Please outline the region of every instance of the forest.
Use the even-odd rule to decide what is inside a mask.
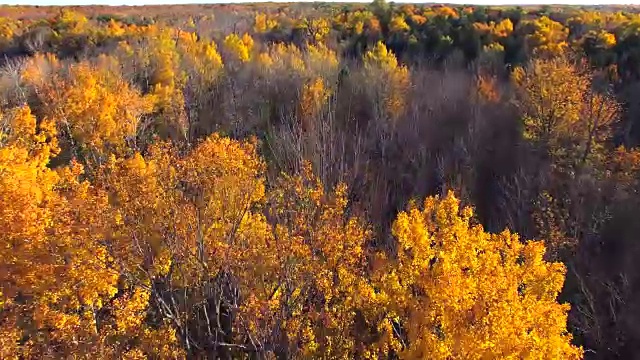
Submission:
[[[501,7],[401,4],[376,0],[372,3],[285,3],[100,7],[0,6],[0,359],[640,359],[640,235],[640,7],[505,6]]]

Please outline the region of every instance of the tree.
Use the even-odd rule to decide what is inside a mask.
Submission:
[[[528,357],[575,359],[581,358],[582,350],[571,345],[571,336],[566,329],[568,305],[556,303],[556,298],[563,285],[565,269],[561,263],[550,263],[543,260],[545,249],[544,243],[539,241],[522,241],[515,235],[506,230],[499,234],[486,233],[480,225],[472,225],[472,208],[460,209],[459,201],[450,193],[442,199],[431,197],[426,199],[422,208],[413,208],[399,214],[393,225],[393,234],[398,242],[397,255],[391,257],[379,273],[373,285],[378,290],[374,297],[385,314],[378,326],[384,333],[380,347],[394,349],[401,357],[414,358],[458,359]]]
[[[280,350],[280,355],[288,354],[293,357],[312,357],[353,358],[366,343],[366,336],[359,333],[358,313],[369,303],[368,296],[373,292],[367,277],[367,243],[371,237],[369,227],[361,218],[349,215],[347,197],[347,188],[341,183],[330,192],[325,192],[323,185],[307,165],[299,176],[283,176],[269,196],[268,216],[274,224],[275,247],[267,251],[275,261],[272,275],[274,288],[271,316],[281,328],[288,348]],[[260,300],[259,292],[251,292]],[[270,333],[276,329],[262,329]]]
[[[580,41],[583,50],[588,57],[591,63],[598,68],[605,68],[615,62],[615,55],[614,48],[617,42],[614,34],[604,30],[597,31],[593,30],[587,33]]]
[[[327,89],[322,78],[317,78],[304,84],[302,91],[300,104],[301,110],[301,115],[306,119],[312,119],[321,109],[331,95],[330,89]]]
[[[254,20],[254,31],[257,33],[264,33],[272,30],[278,25],[277,21],[272,19],[268,18],[267,14],[261,13],[256,13]]]
[[[553,59],[551,60],[534,60],[529,67],[516,70],[514,77],[517,88],[515,103],[522,113],[524,124],[524,137],[537,146],[547,155],[552,157],[558,164],[562,163],[566,166],[581,166],[587,161],[597,158],[599,151],[611,135],[611,128],[619,113],[619,104],[607,93],[601,94],[592,89],[591,74],[581,73],[565,59]]]
[[[78,163],[55,170],[48,168],[49,160],[58,153],[55,124],[47,119],[38,124],[27,106],[7,112],[11,125],[10,129],[2,133],[3,143],[0,147],[0,229],[0,246],[2,250],[0,257],[0,302],[2,349],[3,358],[46,357],[66,357],[75,354],[102,353],[104,334],[99,315],[118,290],[118,275],[107,265],[112,261],[102,240],[103,210],[107,200],[104,194],[95,193],[89,184],[79,179],[83,169]]]
[[[228,317],[240,299],[234,296],[245,294],[244,289],[260,277],[247,272],[262,269],[252,265],[264,263],[263,254],[270,233],[263,216],[251,210],[264,198],[263,164],[255,155],[255,145],[248,143],[241,143],[214,135],[183,156],[176,147],[164,142],[153,146],[146,157],[136,154],[131,157],[113,158],[103,167],[96,179],[96,184],[108,194],[110,199],[109,230],[107,240],[110,256],[117,260],[115,267],[134,297],[141,290],[147,300],[141,306],[142,313],[151,317],[151,321],[141,321],[130,331],[134,334],[147,334],[147,325],[170,329],[188,354],[228,353],[230,345],[244,339],[232,331],[231,324],[242,319]]]
[[[246,62],[250,60],[253,43],[253,39],[246,33],[241,37],[235,34],[229,34],[224,40],[224,45],[233,56],[238,60],[242,62]]]
[[[543,16],[528,23],[532,31],[526,36],[526,38],[529,49],[535,54],[544,57],[552,57],[563,54],[568,46],[567,40],[568,34],[568,29],[561,23],[554,21],[546,16]]]
[[[378,42],[373,48],[364,55],[364,66],[369,79],[378,79],[379,83],[369,88],[368,91],[373,91],[373,97],[376,108],[376,116],[381,119],[390,119],[392,122],[400,116],[405,106],[405,95],[410,82],[408,70],[405,66],[399,65],[396,57],[382,42]]]
[[[265,198],[264,163],[257,157],[255,144],[242,143],[214,135],[183,156],[169,144],[154,146],[146,158],[139,155],[110,161],[96,181],[111,200],[108,242],[109,254],[117,262],[116,269],[127,286],[131,298],[142,302],[137,311],[151,317],[151,324],[161,324],[174,333],[185,351],[194,356],[238,356],[243,353],[276,354],[280,356],[311,356],[323,353],[347,354],[354,350],[354,339],[351,334],[360,291],[366,289],[364,245],[370,236],[363,221],[345,216],[345,187],[337,187],[335,193],[325,194],[319,182],[307,171],[304,176],[286,177]],[[140,337],[148,331],[149,320],[130,323],[126,334]],[[140,349],[150,355],[149,345],[142,336]],[[267,218],[258,210],[266,206]]]
[[[510,36],[511,34],[514,30],[514,26],[510,19],[509,20],[508,18],[501,21],[496,24],[492,24],[491,31],[492,35],[497,38],[502,38]]]
[[[410,30],[409,26],[405,20],[404,16],[400,15],[397,15],[392,18],[390,23],[389,26],[390,31],[396,33],[402,33]]]
[[[124,151],[128,141],[134,145],[142,116],[151,112],[153,105],[153,99],[141,95],[139,91],[132,87],[120,76],[116,59],[104,57],[98,66],[87,63],[73,64],[66,75],[59,73],[49,82],[43,84],[43,88],[39,89],[44,106],[44,114],[57,121],[60,131],[67,135],[71,151],[77,157],[79,153],[86,157],[85,150],[102,155],[111,151]]]
[[[523,121],[523,136],[531,151],[522,164],[522,168],[531,173],[527,186],[537,198],[529,200],[534,204],[533,218],[537,236],[547,239],[552,256],[557,256],[560,249],[575,247],[580,240],[582,229],[593,228],[607,212],[599,197],[595,195],[601,187],[599,183],[605,176],[604,165],[610,149],[613,126],[617,120],[620,109],[618,104],[608,93],[599,93],[593,88],[591,75],[587,72],[581,72],[565,59],[557,58],[549,60],[535,60],[525,69],[515,70],[514,77],[516,90],[514,99]]]

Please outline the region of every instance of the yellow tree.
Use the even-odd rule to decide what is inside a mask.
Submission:
[[[527,43],[529,47],[535,54],[546,57],[551,57],[563,54],[568,46],[567,40],[569,31],[564,25],[545,16],[539,18],[531,21],[527,24],[531,27],[531,32],[526,37]]]
[[[118,51],[119,61],[130,72],[127,77],[138,80],[138,85],[145,93],[149,94],[153,104],[154,131],[164,137],[176,140],[189,140],[191,114],[186,112],[185,87],[188,82],[193,84],[187,93],[209,88],[217,78],[222,62],[215,43],[199,38],[195,34],[166,27],[152,25],[140,27],[130,26],[127,39],[119,43]]]
[[[612,72],[615,68],[615,56],[615,52],[614,50],[617,43],[616,36],[605,30],[601,29],[597,31],[595,30],[588,31],[580,40],[576,42],[576,45],[581,47],[584,52],[588,57],[591,64],[599,68],[604,68],[609,67]]]
[[[539,235],[548,241],[551,256],[559,255],[562,248],[574,246],[577,242],[581,227],[593,226],[588,223],[595,215],[590,213],[591,207],[585,205],[594,190],[586,190],[586,186],[600,187],[593,182],[603,178],[613,124],[618,120],[619,106],[613,97],[606,93],[600,93],[592,89],[592,79],[590,73],[581,73],[565,59],[557,58],[548,60],[534,60],[528,67],[514,71],[515,104],[520,111],[523,121],[523,133],[525,141],[531,145],[532,155],[524,165],[531,171],[541,174],[537,181],[530,183],[538,197],[534,202],[533,218]]]
[[[88,183],[77,180],[83,169],[78,164],[52,171],[48,166],[50,158],[58,153],[55,123],[45,119],[38,124],[27,106],[8,111],[3,117],[10,126],[1,133],[0,158],[0,253],[0,308],[3,358],[19,358],[60,357],[98,352],[102,346],[97,315],[106,303],[117,291],[117,274],[106,266],[110,260],[100,236],[101,210],[106,203],[106,197],[93,193]]]
[[[521,112],[524,122],[524,137],[550,156],[560,165],[581,165],[588,161],[597,159],[601,154],[602,147],[611,135],[611,126],[617,119],[619,112],[619,104],[609,95],[599,93],[592,89],[591,75],[587,73],[579,73],[577,69],[564,58],[546,60],[535,60],[526,68],[520,68],[515,71],[513,77],[517,89],[515,102]]]
[[[238,60],[242,62],[246,62],[250,60],[251,56],[251,52],[253,47],[253,40],[250,35],[246,34],[246,33],[241,37],[234,33],[232,33],[225,37],[224,44],[228,51]]]
[[[178,43],[178,50],[181,55],[183,68],[189,69],[191,77],[197,79],[199,84],[204,87],[211,86],[218,76],[223,66],[222,59],[219,53],[215,42],[199,39],[195,33],[184,32],[180,32],[180,37]]]
[[[613,26],[617,26],[613,20],[607,18],[611,16],[598,11],[586,11],[582,10],[567,20],[567,25],[570,30],[571,38],[578,39],[585,35],[587,32],[604,28],[605,23]]]
[[[131,329],[125,331],[144,339],[148,332],[149,321],[180,340],[180,346],[190,354],[218,353],[226,351],[238,340],[230,319],[222,321],[234,308],[231,304],[240,300],[233,297],[246,281],[257,279],[257,275],[243,273],[244,268],[260,270],[261,258],[269,232],[264,217],[251,211],[265,195],[262,174],[264,166],[255,154],[255,145],[248,143],[240,143],[213,135],[187,154],[179,154],[178,149],[168,144],[158,144],[151,147],[146,158],[139,154],[126,158],[112,158],[99,172],[96,182],[110,196],[110,227],[107,242],[118,272],[127,282],[131,297],[141,300],[135,322],[124,324]],[[142,343],[141,351],[150,355],[150,340]],[[143,320],[148,312],[154,314],[150,320]]]
[[[303,86],[301,97],[301,104],[300,102],[301,114],[304,119],[312,119],[322,108],[331,95],[331,91],[326,86],[322,78],[319,77],[309,81]]]
[[[254,31],[257,33],[264,33],[270,31],[275,28],[278,24],[276,20],[270,19],[267,14],[261,13],[257,13],[254,18]]]
[[[387,49],[385,45],[380,41],[369,51],[364,56],[364,62],[365,70],[369,78],[377,80],[376,85],[369,89],[373,94],[378,117],[394,120],[404,111],[405,104],[405,98],[410,82],[408,70],[405,66],[399,65],[397,59],[393,53]]]
[[[58,153],[55,123],[45,119],[38,124],[27,106],[6,112],[3,120],[10,124],[9,130],[3,130],[0,151],[0,201],[2,205],[0,212],[0,245],[3,250],[0,256],[0,302],[2,345],[0,352],[3,358],[64,358],[91,354],[103,358],[121,358],[142,354],[159,357],[176,357],[180,354],[170,328],[157,324],[149,328],[145,322],[148,292],[144,289],[132,289],[117,265],[126,258],[114,258],[111,246],[111,223],[118,220],[110,209],[108,193],[81,179],[83,174],[82,166],[76,163],[52,170],[49,159]]]
[[[62,9],[59,15],[55,19],[54,25],[57,31],[64,32],[71,34],[80,34],[86,31],[88,26],[88,19],[81,13],[72,10],[66,9]]]
[[[375,17],[375,16],[372,12],[368,11],[357,10],[346,14],[341,14],[342,18],[334,20],[337,22],[342,22],[344,27],[353,35],[361,35],[365,32],[365,27],[374,23],[376,23],[378,26],[374,31],[379,31],[379,21]]]
[[[331,24],[327,19],[323,18],[318,18],[307,21],[307,29],[309,33],[311,39],[316,43],[322,43],[326,39],[329,34],[331,30]]]
[[[543,258],[546,246],[541,242],[531,241],[522,242],[515,234],[505,231],[499,234],[486,233],[480,225],[471,225],[472,210],[468,208],[460,209],[459,200],[450,193],[444,198],[427,198],[421,208],[413,208],[399,214],[391,229],[398,242],[397,252],[380,271],[374,285],[378,290],[374,297],[383,310],[384,317],[377,327],[382,333],[379,349],[385,352],[392,348],[403,358],[464,359],[508,358],[581,359],[582,350],[571,345],[571,336],[566,329],[568,305],[558,304],[556,299],[564,281],[565,269],[562,264],[546,262]]]
[[[271,278],[274,291],[270,296],[271,312],[256,318],[273,321],[283,333],[280,343],[284,341],[276,354],[312,358],[322,357],[339,358],[353,358],[363,340],[358,332],[356,312],[369,302],[367,298],[372,291],[366,276],[366,244],[371,235],[363,220],[348,215],[346,186],[340,184],[331,192],[325,192],[318,178],[312,175],[310,167],[306,166],[299,176],[284,176],[269,195],[269,219],[275,223],[273,233],[275,243],[267,252],[274,261]],[[259,300],[266,301],[270,297],[259,296],[260,292],[255,292]],[[263,328],[268,336],[275,329]]]
[[[498,39],[508,37],[514,31],[514,27],[512,21],[508,18],[501,21],[496,24],[491,22],[491,33],[494,37]]]
[[[334,194],[325,194],[320,183],[309,176],[286,178],[265,199],[264,164],[256,155],[255,144],[238,142],[214,135],[183,156],[169,143],[152,146],[147,157],[114,158],[105,165],[95,181],[111,200],[108,247],[119,273],[129,286],[128,296],[141,304],[132,309],[140,315],[120,326],[130,328],[123,334],[143,340],[148,328],[141,316],[147,312],[155,314],[151,322],[166,325],[180,340],[181,346],[190,354],[227,356],[247,352],[310,355],[325,353],[346,354],[353,351],[352,329],[359,290],[366,288],[364,244],[370,235],[361,220],[345,216],[345,188],[339,187]],[[258,210],[266,205],[272,225]],[[149,353],[145,348],[150,341],[141,341],[140,352]]]
[[[389,28],[391,32],[400,33],[411,30],[410,29],[410,27],[405,20],[405,17],[402,15],[397,15],[393,17],[392,18],[390,22],[389,27]]]
[[[4,17],[0,17],[0,47],[5,48],[12,44],[14,38],[19,32],[20,26],[20,22]]]
[[[190,140],[191,126],[200,116],[196,112],[208,96],[223,67],[222,59],[215,42],[199,37],[194,33],[153,25],[143,28],[127,43],[120,43],[121,51],[124,55],[123,63],[129,63],[136,71],[135,76],[145,80],[140,86],[151,94],[154,104],[154,114],[156,131],[163,136],[175,140]],[[137,45],[133,40],[141,41],[145,46]]]
[[[56,120],[60,130],[65,132],[70,138],[73,151],[86,149],[99,154],[111,151],[123,150],[126,146],[134,143],[141,117],[151,112],[153,104],[152,99],[143,97],[138,90],[131,87],[120,75],[118,64],[111,58],[104,57],[97,66],[84,62],[70,66],[66,75],[60,73],[53,77],[53,81],[41,84],[39,94],[44,104],[44,114]]]
[[[171,92],[167,92],[167,97],[159,97],[158,110],[162,112],[166,123],[179,125],[180,129],[188,141],[197,133],[197,123],[208,123],[213,114],[212,105],[213,90],[223,70],[222,58],[214,42],[197,37],[195,33],[181,32],[177,48],[181,58],[181,67],[187,75],[184,85],[180,84]],[[186,123],[178,121],[184,110]]]
[[[304,78],[306,80],[313,80],[319,77],[323,78],[330,83],[337,81],[339,61],[336,52],[330,49],[326,45],[320,44],[314,45],[309,43],[304,51],[294,45],[286,45],[279,43],[269,47],[269,51],[259,55],[256,60],[263,68],[263,70],[280,72]]]

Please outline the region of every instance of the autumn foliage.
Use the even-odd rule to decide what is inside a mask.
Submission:
[[[0,353],[1,359],[95,358],[116,359],[312,359],[592,359],[633,358],[640,350],[639,277],[636,270],[640,174],[639,89],[640,17],[632,11],[588,10],[566,7],[466,7],[392,4],[377,0],[371,4],[198,5],[145,8],[60,8],[0,7]]]
[[[478,226],[470,227],[471,209],[459,213],[458,200],[450,194],[446,199],[428,198],[423,209],[400,214],[393,227],[400,251],[375,272],[368,270],[367,244],[372,234],[363,220],[346,214],[346,189],[343,184],[327,194],[308,168],[298,176],[284,176],[265,193],[264,162],[257,156],[254,144],[211,135],[183,156],[171,143],[157,143],[145,155],[111,156],[90,179],[83,180],[82,166],[74,162],[51,171],[46,165],[58,151],[54,126],[44,121],[39,127],[27,106],[10,113],[11,126],[1,151],[3,253],[2,266],[3,353],[5,357],[69,356],[75,353],[91,353],[106,357],[180,357],[190,354],[255,352],[298,357],[326,355],[378,357],[393,350],[411,357],[429,353],[439,358],[476,354],[553,354],[577,357],[581,351],[569,345],[565,325],[567,307],[555,303],[564,275],[563,265],[545,263],[543,243],[521,244],[516,235],[488,235]],[[358,335],[357,327],[379,334],[377,340]],[[391,330],[403,324],[401,337]],[[514,328],[514,313],[521,317]]]

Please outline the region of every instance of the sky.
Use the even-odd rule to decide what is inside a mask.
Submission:
[[[230,3],[253,2],[259,2],[264,0],[168,0],[7,0],[0,0],[0,4],[13,5],[98,5],[137,5],[160,4],[178,4],[201,3]],[[446,1],[441,2],[456,4],[498,5],[516,5],[539,4],[559,4],[582,5],[640,4],[640,0],[551,0],[452,0]],[[404,2],[423,3],[426,1],[396,0],[396,2]],[[359,2],[359,0],[344,0],[351,2]],[[370,0],[360,0],[362,2],[370,2]],[[280,0],[279,2],[287,2],[287,0]],[[311,1],[298,1],[301,2],[313,2]]]

